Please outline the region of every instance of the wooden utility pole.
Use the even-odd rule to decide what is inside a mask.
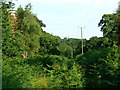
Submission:
[[[120,7],[120,0],[118,3],[118,10]]]
[[[82,46],[82,55],[83,53],[83,39],[82,30],[82,26],[81,28],[81,34]]]
[[[82,55],[84,53],[83,48],[83,38],[82,27],[81,28],[81,38],[82,50]],[[85,26],[84,25],[84,27],[85,27]],[[79,27],[78,28],[79,30]]]

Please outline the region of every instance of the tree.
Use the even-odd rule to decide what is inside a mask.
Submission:
[[[17,9],[16,13],[16,17],[18,22],[18,31],[19,29],[22,35],[24,48],[23,56],[25,57],[30,56],[32,56],[38,53],[38,49],[40,48],[39,40],[41,32],[42,32],[42,28],[40,27],[45,27],[45,23],[44,25],[41,20],[38,19],[36,15],[34,15],[31,11],[32,7],[31,4],[30,4],[26,5],[25,9],[24,10],[21,6]]]
[[[101,17],[103,18],[101,19],[99,24],[98,25],[100,28],[101,26],[101,31],[103,32],[103,36],[107,38],[109,38],[109,40],[117,44],[120,44],[119,42],[120,38],[120,29],[119,31],[120,25],[120,19],[119,12],[120,12],[118,8],[117,13],[113,14],[105,14]]]
[[[20,53],[21,49],[20,46],[22,45],[20,40],[19,39],[19,38],[17,38],[17,37],[13,35],[11,23],[12,23],[10,19],[11,17],[10,18],[11,12],[10,14],[8,10],[10,10],[12,6],[13,9],[14,4],[11,2],[3,2],[2,5],[2,52],[4,57],[3,58],[6,56],[8,57],[19,56],[21,52]],[[18,33],[17,31],[17,36],[19,37],[19,31]]]
[[[73,51],[72,47],[68,46],[70,45],[64,44],[60,44],[59,47],[59,49],[61,53],[61,55],[65,56],[69,58],[73,58]]]
[[[119,7],[115,14],[104,14],[101,20],[100,19],[100,24],[99,22],[98,26],[101,26],[101,31],[102,31],[105,38],[107,38],[107,40],[113,43],[119,46],[119,54],[120,52],[120,7]],[[119,57],[120,59],[120,56]]]
[[[17,23],[18,21],[17,26],[18,28],[16,29],[23,31],[21,29],[21,25],[24,18],[24,13],[25,13],[22,7],[21,6],[17,8],[19,9],[16,10],[16,15],[15,15],[17,19]]]
[[[39,52],[40,55],[48,54],[52,55],[50,54],[55,55],[60,55],[60,52],[58,46],[59,48],[60,41],[60,37],[54,36],[50,34],[43,31],[42,31],[40,35],[39,41],[40,45]]]
[[[116,27],[117,25],[117,33],[116,31],[117,37],[116,35],[118,42],[119,46],[120,44],[120,8],[118,8],[117,13],[116,17],[117,15]]]

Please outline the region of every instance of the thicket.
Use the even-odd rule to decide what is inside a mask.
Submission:
[[[120,86],[120,29],[120,19],[119,15],[120,11],[119,8],[115,14],[104,14],[98,25],[103,33],[103,37],[97,38],[99,37],[93,37],[88,40],[84,39],[84,54],[81,54],[81,39],[67,38],[61,39],[60,37],[52,35],[43,31],[42,27],[47,27],[42,21],[38,19],[37,15],[36,15],[31,12],[31,8],[32,8],[31,4],[26,5],[24,9],[21,5],[17,10],[14,10],[14,4],[11,2],[3,1],[2,4],[2,61],[2,84],[3,88],[119,88]]]
[[[83,70],[76,66],[75,62],[74,62],[69,59],[65,57],[54,55],[49,55],[43,56],[45,57],[38,55],[40,56],[36,56],[24,59],[22,58],[9,58],[4,61],[3,62],[3,87],[6,88],[56,88],[76,88],[84,87],[85,83],[84,72]]]

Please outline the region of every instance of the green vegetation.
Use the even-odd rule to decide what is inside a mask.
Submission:
[[[119,13],[120,15],[120,8],[113,14],[104,14],[98,25],[103,33],[103,37],[97,38],[99,37],[93,37],[88,40],[84,39],[84,54],[81,54],[81,39],[67,38],[61,39],[60,37],[52,35],[43,31],[42,27],[47,27],[42,21],[38,19],[37,15],[33,14],[31,11],[31,4],[29,4],[24,8],[20,6],[17,10],[13,10],[15,5],[11,2],[4,1],[2,4],[2,58],[3,56],[2,63],[2,87],[5,88],[120,88],[120,18]]]

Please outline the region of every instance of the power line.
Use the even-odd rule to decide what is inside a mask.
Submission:
[[[110,1],[108,0],[106,0],[106,2],[101,9],[102,10],[97,9],[98,13],[93,15],[95,16],[93,17],[97,16],[102,12],[106,10],[105,6],[106,8],[110,3]],[[95,18],[91,18],[93,19],[89,20],[88,24],[86,26],[89,24],[93,24],[89,22],[93,22],[97,19]],[[99,10],[99,11],[98,12],[98,10]]]
[[[95,0],[92,0],[92,1],[84,17],[86,19],[83,21],[83,25],[86,20],[89,14],[90,12],[91,14],[90,10],[92,9],[90,9],[93,5]]]

